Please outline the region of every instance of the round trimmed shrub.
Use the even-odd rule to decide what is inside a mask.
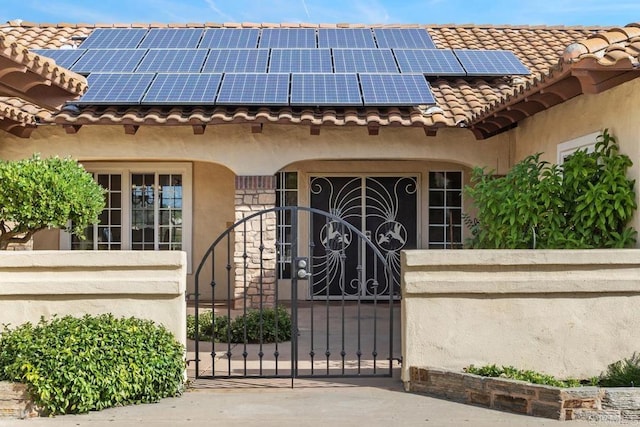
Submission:
[[[138,403],[155,402],[162,398],[179,395],[183,390],[185,365],[184,348],[167,329],[150,321],[133,318],[116,318],[110,314],[97,316],[87,315],[81,318],[67,316],[46,321],[42,319],[37,325],[26,323],[12,330],[6,328],[0,336],[0,379],[25,383],[35,403],[49,415],[87,412],[117,406]]]

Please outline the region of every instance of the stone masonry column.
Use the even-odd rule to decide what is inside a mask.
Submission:
[[[244,306],[244,298],[248,308],[273,307],[275,303],[276,269],[276,215],[274,211],[252,218],[236,227],[235,232],[234,264],[235,272],[235,283],[233,301],[234,308],[241,310]],[[237,176],[235,180],[235,221],[238,222],[254,213],[275,207],[276,199],[276,176]]]

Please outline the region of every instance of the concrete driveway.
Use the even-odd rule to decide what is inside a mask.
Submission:
[[[0,421],[0,426],[22,426],[26,427],[45,426],[84,426],[88,427],[141,426],[293,426],[452,426],[497,427],[569,426],[594,425],[593,423],[573,421],[564,422],[505,413],[404,392],[397,377],[376,379],[324,380],[295,380],[293,390],[289,380],[222,380],[195,383],[197,388],[187,392],[180,398],[163,399],[160,403],[109,409],[84,415],[59,416],[54,418],[5,421]]]

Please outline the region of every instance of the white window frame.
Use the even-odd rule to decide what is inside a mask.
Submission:
[[[558,144],[557,147],[557,164],[562,165],[567,157],[579,150],[585,150],[589,153],[594,152],[597,138],[602,133],[598,131]]]
[[[192,253],[193,201],[192,164],[185,162],[146,162],[142,163],[128,162],[82,162],[83,167],[91,174],[120,174],[122,178],[122,235],[121,250],[131,250],[132,245],[131,214],[131,175],[140,173],[155,174],[181,174],[183,187],[182,228],[182,250],[187,253],[187,264],[188,274],[192,273]],[[60,250],[71,250],[71,234],[63,231],[60,235]]]

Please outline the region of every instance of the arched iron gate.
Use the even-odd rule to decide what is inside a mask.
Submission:
[[[193,344],[196,378],[277,377],[391,376],[395,361],[399,361],[399,334],[395,330],[399,325],[399,309],[395,306],[399,298],[398,280],[387,265],[387,258],[361,231],[338,216],[315,208],[288,206],[269,209],[249,214],[222,233],[207,250],[195,273],[195,332],[204,327],[202,314],[215,311],[211,336],[201,337],[197,334]],[[291,225],[286,241],[277,239],[276,219],[285,215]],[[277,265],[290,265],[291,280],[278,279]],[[290,314],[290,325],[285,317],[273,316],[275,307]],[[285,341],[271,342],[270,338],[284,335]],[[352,292],[359,287],[366,288],[366,292]]]

